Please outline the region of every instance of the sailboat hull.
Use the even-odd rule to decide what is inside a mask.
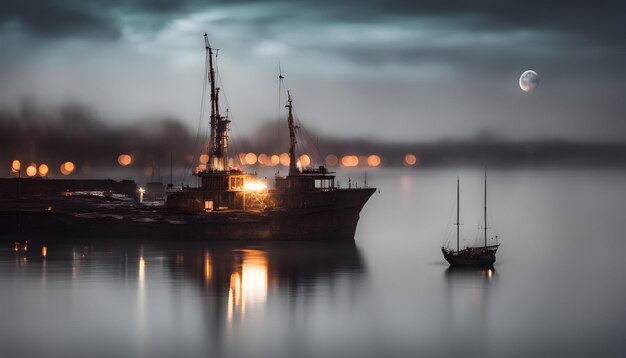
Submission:
[[[458,252],[450,251],[442,248],[444,259],[453,267],[486,267],[484,268],[492,267],[496,261],[495,250],[489,250],[481,252],[477,252],[469,250],[465,250]]]

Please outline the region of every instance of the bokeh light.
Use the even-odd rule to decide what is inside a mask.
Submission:
[[[127,166],[131,164],[132,164],[133,160],[132,156],[128,154],[120,154],[118,157],[118,163],[122,166]]]
[[[412,166],[416,164],[417,164],[418,160],[416,155],[409,153],[407,153],[404,158],[405,165]]]
[[[341,165],[345,167],[354,167],[358,166],[359,162],[359,158],[355,155],[345,155],[347,156],[343,156],[341,160]]]
[[[14,160],[13,159],[11,168],[12,172],[18,172],[21,168],[21,162],[18,160]]]
[[[284,166],[289,166],[290,164],[290,158],[288,153],[283,153],[279,155],[280,164]]]
[[[61,173],[66,176],[74,172],[75,168],[74,162],[68,161],[61,164],[60,169]]]
[[[325,161],[326,165],[329,166],[335,166],[338,164],[339,160],[337,156],[333,154],[330,154],[326,156]]]
[[[367,157],[367,163],[368,165],[373,167],[377,167],[381,164],[381,160],[380,156],[376,155],[371,155]]]
[[[244,158],[244,163],[248,165],[253,165],[257,163],[257,156],[255,153],[249,152],[251,153],[247,153]]]
[[[299,160],[302,167],[306,167],[310,166],[311,162],[311,160],[309,156],[306,154],[304,154],[299,157]]]
[[[280,159],[279,155],[272,155],[270,159],[270,164],[271,166],[275,166],[279,164],[280,163]]]
[[[49,171],[49,167],[45,164],[40,164],[38,170],[38,174],[43,177],[47,176],[47,175]]]
[[[209,155],[207,154],[201,154],[199,158],[199,162],[202,164],[207,164],[209,160]]]
[[[259,164],[264,165],[270,165],[269,158],[266,154],[262,153],[261,152],[258,156],[258,160]]]
[[[37,173],[37,166],[35,163],[31,163],[26,169],[26,172],[27,176],[32,177],[36,175]]]

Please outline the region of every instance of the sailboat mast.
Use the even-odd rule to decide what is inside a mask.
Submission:
[[[487,246],[487,182],[486,173],[486,169],[485,167],[484,182],[484,244],[486,248]]]
[[[295,148],[296,142],[295,127],[294,120],[292,110],[293,105],[292,104],[292,99],[290,94],[288,90],[288,104],[284,107],[288,107],[288,123],[290,139],[289,155],[290,157],[289,174],[292,175],[298,173],[296,165]]]
[[[459,181],[459,177],[457,177],[457,224],[456,222],[457,230],[457,252],[459,252],[459,238],[460,234],[459,233],[460,229],[459,228],[460,224],[459,220],[460,214],[460,191],[459,187],[460,187]]]
[[[207,52],[209,68],[208,77],[210,88],[210,101],[211,105],[210,124],[210,135],[208,151],[209,159],[208,164],[210,169],[216,169],[214,168],[216,137],[217,116],[220,115],[216,113],[216,102],[215,73],[213,65],[213,51],[211,47],[209,42],[207,32],[204,35],[205,44],[205,48]]]

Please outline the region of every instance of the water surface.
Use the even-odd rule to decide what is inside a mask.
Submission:
[[[462,246],[482,240],[479,228],[482,218],[482,174],[481,170],[385,170],[368,172],[368,184],[380,188],[363,210],[354,245],[302,243],[242,243],[226,244],[191,242],[175,238],[170,242],[152,242],[147,239],[98,241],[73,240],[62,243],[34,237],[26,252],[6,242],[0,252],[0,357],[173,357],[223,356],[228,357],[316,357],[511,356],[623,356],[626,352],[626,267],[625,252],[626,171],[568,171],[546,170],[495,171],[489,172],[489,225],[502,243],[494,270],[451,270],[444,262],[439,248],[448,241],[455,243],[454,230],[457,174],[461,177]],[[343,177],[362,178],[362,171],[340,173]]]

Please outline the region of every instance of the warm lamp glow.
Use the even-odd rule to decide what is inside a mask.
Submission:
[[[45,257],[47,256],[47,246],[43,245],[45,246],[42,246],[42,256]]]
[[[289,166],[290,164],[290,159],[289,154],[285,153],[283,153],[279,155],[280,164],[284,166]]]
[[[274,166],[278,165],[280,162],[280,157],[277,155],[272,155],[270,159],[270,161],[269,165]]]
[[[413,166],[413,165],[417,164],[417,157],[413,154],[409,153],[405,155],[404,160],[405,164],[409,166]]]
[[[49,170],[48,166],[45,164],[41,164],[38,169],[38,172],[40,176],[44,177],[48,174]]]
[[[18,160],[14,160],[12,161],[12,165],[11,167],[13,172],[18,172],[21,168],[21,162]]]
[[[339,160],[337,156],[333,154],[330,154],[326,156],[325,161],[326,165],[331,166],[335,166],[338,164]]]
[[[118,163],[122,166],[127,166],[131,164],[132,164],[133,160],[132,156],[128,154],[120,154],[118,157]]]
[[[258,160],[259,164],[264,165],[268,165],[270,164],[270,160],[268,156],[265,154],[264,153],[260,153],[258,157]]]
[[[63,175],[68,175],[75,171],[75,167],[74,163],[68,161],[61,164],[60,169],[60,170]]]
[[[381,163],[381,158],[377,155],[371,155],[367,157],[367,162],[369,166],[376,167],[380,165]]]
[[[304,154],[299,157],[299,160],[302,167],[306,167],[310,166],[311,162],[311,160],[309,156],[306,154]]]
[[[264,181],[260,180],[247,180],[244,185],[244,190],[249,191],[262,191],[267,190],[268,186],[267,185]]]
[[[252,153],[247,153],[244,157],[244,163],[248,165],[253,165],[257,163],[257,156],[256,154],[251,152]]]
[[[199,158],[199,162],[202,164],[207,164],[209,160],[209,155],[207,154],[201,154]]]
[[[37,168],[36,164],[32,163],[26,168],[26,172],[27,176],[32,177],[36,175],[37,173]]]
[[[356,167],[359,163],[359,159],[357,156],[353,155],[347,155],[343,157],[342,156],[341,162],[342,166],[347,167]]]

